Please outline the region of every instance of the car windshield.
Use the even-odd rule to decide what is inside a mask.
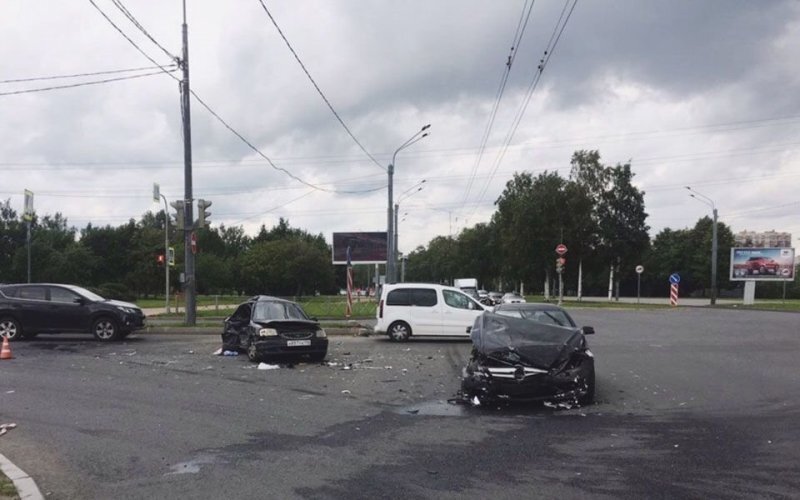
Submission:
[[[300,307],[295,304],[290,302],[268,301],[263,301],[255,303],[255,309],[253,315],[253,321],[289,320],[307,320],[309,319]]]
[[[81,287],[72,285],[65,285],[65,287],[82,296],[90,300],[97,302],[105,301],[108,300],[101,296]]]
[[[519,310],[523,318],[543,323],[566,327],[575,326],[574,322],[571,319],[564,311],[556,310]]]

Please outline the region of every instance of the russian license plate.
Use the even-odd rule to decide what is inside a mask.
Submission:
[[[287,340],[287,346],[289,347],[310,346],[311,344],[311,340]]]

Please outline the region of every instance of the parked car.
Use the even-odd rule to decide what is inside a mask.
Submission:
[[[466,336],[476,317],[486,309],[470,296],[455,288],[436,284],[402,283],[384,285],[376,314],[377,320],[374,332],[388,335],[392,341],[406,341],[412,336]]]
[[[497,306],[503,314],[486,312],[477,318],[471,330],[473,347],[469,361],[463,372],[461,390],[462,398],[475,404],[486,404],[501,401],[526,401],[551,400],[585,405],[593,402],[595,391],[595,378],[594,357],[588,347],[585,336],[594,333],[593,327],[577,328],[567,312],[556,306],[531,307],[527,305]],[[512,309],[520,312],[520,317],[511,317]],[[547,313],[540,316],[536,313]]]
[[[232,315],[224,320],[223,339],[223,348],[227,350],[245,350],[250,361],[258,362],[271,357],[306,357],[313,361],[323,361],[327,354],[328,344],[327,334],[316,318],[310,318],[297,303],[279,298],[267,296],[254,296],[238,306]]]
[[[501,303],[505,304],[516,303],[522,303],[526,302],[525,298],[517,292],[510,292],[502,295]]]
[[[489,292],[489,293],[488,297],[490,301],[491,299],[492,305],[496,305],[502,303],[503,296],[504,294],[500,292]]]
[[[131,303],[106,299],[84,288],[67,284],[33,283],[35,284],[10,284],[0,286],[0,334],[11,340],[34,337],[40,333],[92,333],[98,340],[105,341],[118,340],[145,326],[145,316],[139,307]]]

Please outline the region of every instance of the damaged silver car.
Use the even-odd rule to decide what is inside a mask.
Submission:
[[[472,350],[467,366],[463,370],[461,393],[463,399],[474,404],[489,404],[504,401],[554,401],[583,405],[592,404],[595,392],[595,378],[594,357],[587,344],[585,335],[594,333],[593,327],[558,326],[541,322],[487,312],[477,318],[471,330]]]

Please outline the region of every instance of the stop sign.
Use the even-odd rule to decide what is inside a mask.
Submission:
[[[566,252],[567,254],[567,247],[563,244],[559,244],[556,248],[555,250],[558,255],[564,255]]]
[[[192,254],[196,254],[197,252],[197,237],[195,232],[191,232],[191,250]]]

